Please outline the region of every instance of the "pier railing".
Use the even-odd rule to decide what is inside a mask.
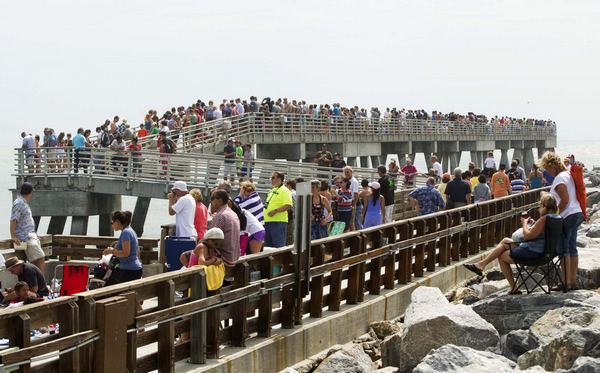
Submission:
[[[79,152],[78,174],[75,170],[75,156],[73,148],[63,148],[65,155],[56,157],[55,148],[40,148],[40,152],[30,156],[22,149],[15,149],[15,176],[22,178],[42,178],[45,184],[53,177],[81,178],[89,180],[89,186],[93,185],[94,179],[102,178],[130,182],[141,182],[162,183],[166,185],[166,191],[176,180],[185,180],[189,186],[207,190],[214,187],[225,178],[225,156],[196,153],[160,153],[156,151],[142,151],[134,153],[130,151],[118,152],[109,149],[87,148]],[[313,163],[257,159],[246,162],[237,159],[232,163],[235,176],[229,175],[228,180],[234,179],[234,184],[242,180],[252,180],[259,193],[265,193],[272,189],[270,177],[274,171],[284,172],[287,178],[322,179],[332,180],[336,176],[343,176],[343,169],[317,166]],[[353,176],[360,180],[364,178],[374,180],[379,177],[375,168],[353,168]],[[420,173],[415,179],[417,185],[424,185],[426,178]],[[237,172],[237,168],[246,167],[248,170],[244,176]]]
[[[174,372],[174,361],[186,359],[193,363],[203,364],[207,358],[218,358],[223,345],[244,347],[249,339],[269,337],[279,328],[291,329],[302,322],[303,317],[321,318],[323,310],[339,311],[341,305],[363,302],[365,294],[380,294],[382,289],[392,289],[460,259],[485,250],[513,232],[520,224],[520,213],[528,209],[535,218],[542,189],[535,189],[523,193],[433,214],[395,222],[359,231],[313,241],[302,260],[291,246],[242,257],[228,273],[234,280],[215,292],[207,292],[204,268],[194,268],[149,277],[139,280],[89,291],[57,300],[0,312],[0,330],[10,336],[10,347],[25,349],[33,343],[39,343],[40,349],[27,349],[27,357],[14,352],[0,353],[1,364],[21,364],[21,371],[26,371],[25,366],[42,353],[56,349],[60,355],[31,366],[30,372],[91,371],[93,366],[95,372],[138,371]],[[60,323],[60,332],[54,341],[33,342],[28,338],[30,330],[55,320]],[[188,340],[175,344],[176,334],[191,331]],[[144,304],[142,312],[138,310],[139,302],[157,298],[156,306]],[[155,343],[154,352],[143,354],[140,348]],[[190,295],[182,298],[176,295],[177,290]],[[310,263],[304,270],[297,263]],[[66,340],[67,333],[76,337]]]

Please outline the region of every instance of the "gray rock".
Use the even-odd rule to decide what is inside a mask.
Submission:
[[[577,280],[579,288],[584,289],[596,289],[600,287],[600,248],[595,247],[578,248],[579,258],[579,263]]]
[[[333,354],[343,349],[345,345],[337,344],[324,351],[307,359],[301,361],[295,364],[291,367],[300,373],[308,373],[313,371],[324,359]]]
[[[583,248],[587,247],[588,243],[589,243],[588,239],[584,236],[580,236],[578,235],[576,243],[577,248]]]
[[[461,303],[465,297],[472,296],[478,296],[477,292],[471,287],[458,287],[454,295],[452,302],[455,303]],[[475,286],[477,285],[472,285]]]
[[[587,207],[591,207],[595,204],[599,203],[600,201],[600,192],[596,191],[592,191],[587,193]]]
[[[414,368],[413,373],[433,373],[444,372],[448,373],[457,372],[468,372],[495,373],[514,372],[516,365],[514,362],[502,356],[486,351],[480,351],[467,347],[459,346],[448,344],[432,351]]]
[[[517,362],[520,369],[525,369],[532,366],[541,365],[544,369],[552,371],[561,368],[566,369],[570,369],[577,358],[581,356],[588,356],[596,358],[600,357],[600,330],[594,329],[583,328],[568,331],[560,337],[554,339],[549,343],[534,350],[529,351],[523,354],[518,358]]]
[[[292,368],[288,367],[289,368],[286,368],[280,371],[279,373],[299,373],[298,371]]]
[[[600,238],[600,221],[596,221],[590,225],[589,226],[587,231],[586,236],[592,238]]]
[[[467,305],[471,305],[479,301],[480,299],[480,298],[474,295],[469,295],[465,297],[464,297],[462,301],[462,304]]]
[[[515,330],[503,335],[500,340],[500,347],[502,355],[516,362],[518,357],[522,354],[530,350],[537,348],[539,345],[535,338],[526,330]]]
[[[389,336],[399,332],[402,330],[402,324],[393,321],[385,320],[371,323],[370,326],[372,328],[378,339],[384,339]]]
[[[314,373],[331,373],[344,372],[369,373],[373,371],[375,367],[370,358],[359,345],[344,346],[343,349],[327,357],[314,371]]]
[[[596,308],[568,308],[564,307],[549,311],[532,325],[529,332],[540,344],[539,348],[525,353],[518,358],[518,365],[523,368],[539,364],[547,370],[555,370],[561,368],[570,369],[577,357],[585,355],[595,357],[600,357],[600,309]]]
[[[576,359],[572,367],[568,372],[571,373],[596,373],[600,372],[600,359],[596,358],[586,357],[588,356],[583,356]]]
[[[483,282],[479,284],[472,285],[471,287],[476,291],[479,298],[482,299],[488,296],[501,290],[508,289],[509,285],[507,280],[503,278],[502,280],[497,280],[493,281]]]
[[[493,269],[486,272],[485,277],[488,281],[494,281],[503,280],[505,279],[504,275],[500,270],[496,269]]]
[[[399,372],[399,368],[395,367],[386,367],[379,369],[374,372],[378,373],[395,373]]]
[[[548,310],[564,307],[591,307],[597,301],[600,296],[596,293],[591,291],[576,291],[567,293],[552,293],[548,295],[543,293],[536,293],[520,295],[501,295],[497,293],[472,305],[473,310],[483,318],[492,324],[500,334],[506,334],[512,330],[527,329],[538,319],[544,315]]]
[[[438,288],[426,287],[418,287],[411,296],[411,303],[406,310],[403,331],[384,340],[382,344],[382,358],[383,366],[395,366],[400,367],[401,372],[409,372],[432,350],[447,344],[470,347],[483,350],[488,347],[497,345],[499,338],[498,332],[469,307],[464,305],[451,305],[446,299]]]

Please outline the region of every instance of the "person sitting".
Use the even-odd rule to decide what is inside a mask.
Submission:
[[[24,302],[27,298],[31,297],[35,297],[37,300],[37,295],[33,292],[30,291],[27,282],[23,281],[19,281],[15,284],[14,288],[14,292],[16,296],[15,298],[10,301],[10,304],[14,304],[22,302]]]
[[[521,218],[523,230],[523,238],[525,242],[521,242],[518,246],[514,247],[516,243],[510,238],[505,238],[482,260],[474,264],[464,264],[465,267],[476,274],[481,276],[486,266],[494,260],[498,259],[500,267],[512,290],[515,284],[510,264],[514,264],[513,259],[531,259],[539,257],[543,254],[545,245],[544,238],[544,230],[547,217],[560,218],[558,211],[558,204],[557,200],[553,195],[543,192],[540,201],[540,213],[541,217],[531,226],[528,224],[533,220],[529,218]],[[520,294],[520,291],[511,292],[511,294]]]
[[[49,291],[42,273],[37,266],[29,263],[26,263],[16,257],[7,258],[5,265],[7,270],[18,277],[18,281],[23,281],[27,283],[30,291],[36,294],[37,297],[49,296]],[[4,302],[8,302],[17,297],[15,290],[7,287],[7,291],[2,293],[4,297]]]

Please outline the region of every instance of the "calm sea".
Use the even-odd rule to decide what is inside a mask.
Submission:
[[[4,223],[0,223],[0,239],[10,239],[9,226],[9,221],[12,202],[12,195],[8,190],[16,187],[15,177],[11,176],[14,172],[14,162],[10,161],[16,157],[12,148],[5,147],[0,149],[0,159],[6,159],[0,166],[0,174],[5,176],[0,178],[0,209]],[[598,152],[600,141],[559,141],[556,151],[562,156],[573,154],[588,167],[600,166],[600,152]],[[168,205],[167,200],[153,199],[150,205],[150,209],[144,227],[144,236],[158,238],[160,237],[160,225],[174,223],[174,217],[168,215],[167,209]],[[98,235],[98,216],[91,216],[88,225],[88,235]],[[135,204],[135,198],[124,196],[122,200],[122,208],[133,211]],[[426,169],[424,155],[419,155],[415,161],[415,165],[419,171]],[[465,169],[470,159],[470,152],[462,152],[460,167]],[[50,218],[44,216],[40,222],[39,233],[46,232]],[[64,232],[68,233],[70,229],[70,219],[68,219]],[[495,156],[498,160],[501,154],[497,150]],[[513,154],[509,150],[509,157]]]

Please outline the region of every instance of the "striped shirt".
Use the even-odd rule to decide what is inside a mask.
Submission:
[[[234,201],[238,204],[240,208],[247,210],[251,213],[258,219],[260,223],[264,225],[263,203],[260,197],[257,192],[254,192],[246,198],[239,196],[235,197]]]
[[[525,188],[525,182],[521,179],[513,179],[511,182],[512,194],[516,194],[522,192]]]

